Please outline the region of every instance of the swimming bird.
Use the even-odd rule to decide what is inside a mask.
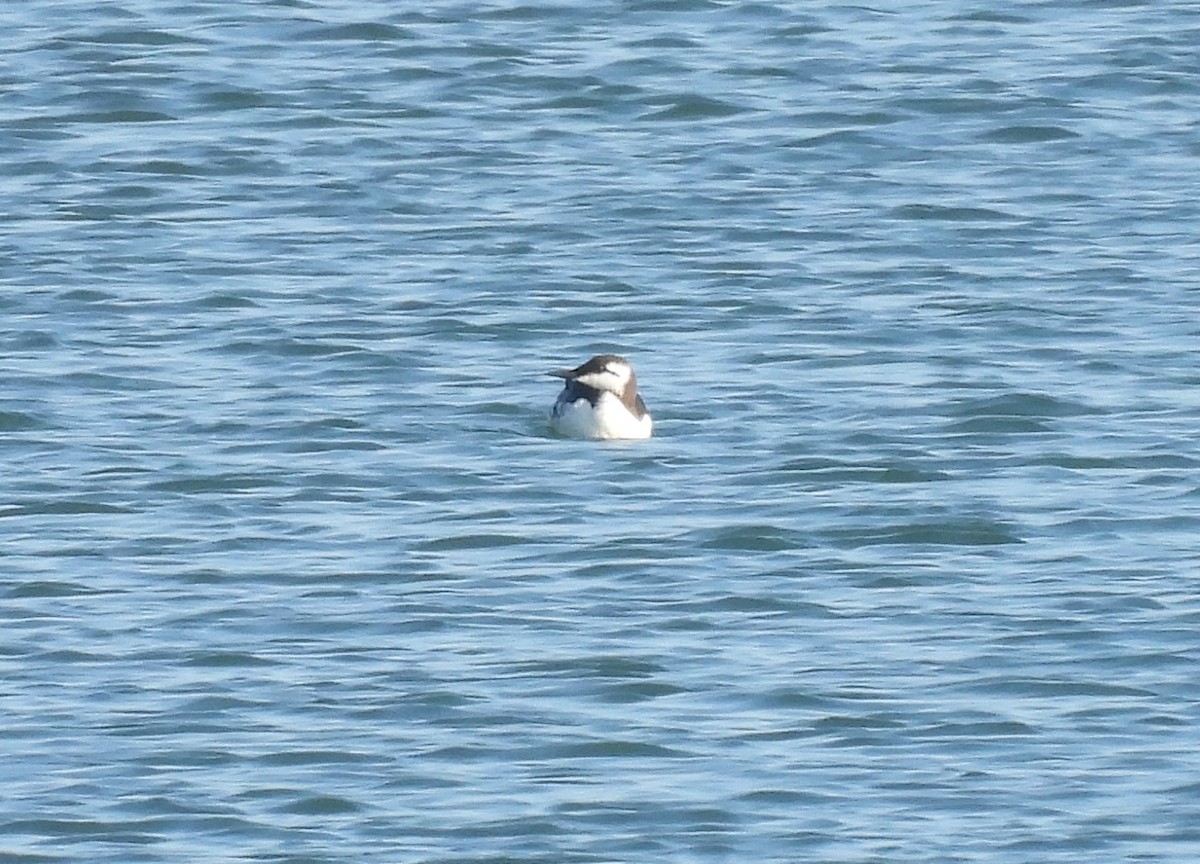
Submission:
[[[565,379],[564,387],[551,411],[551,427],[558,434],[574,438],[603,439],[643,439],[651,437],[652,418],[637,390],[637,380],[630,362],[624,357],[606,354],[596,356],[576,368],[551,371],[550,375]]]

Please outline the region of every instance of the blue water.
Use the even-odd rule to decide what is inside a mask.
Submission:
[[[1026,2],[868,6],[664,1],[393,4],[357,2],[164,3],[9,3],[0,28],[0,769],[0,862],[963,862],[1196,861],[1200,856],[1200,237],[1200,10],[1188,3]],[[605,444],[554,439],[545,424],[557,383],[543,374],[606,350],[632,358],[657,426],[652,441]]]

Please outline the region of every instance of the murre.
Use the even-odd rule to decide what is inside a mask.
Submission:
[[[601,439],[648,439],[652,432],[652,418],[637,390],[637,380],[631,364],[623,356],[597,355],[577,368],[552,371],[550,375],[564,379],[564,387],[551,411],[551,427],[558,434],[574,438]]]

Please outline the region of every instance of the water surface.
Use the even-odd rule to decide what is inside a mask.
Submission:
[[[14,7],[0,35],[0,284],[0,443],[6,468],[0,490],[0,720],[4,727],[1,861],[548,862],[1192,862],[1200,845],[1200,703],[1198,302],[1197,13],[1186,4],[1006,3],[976,10],[910,3],[878,8],[781,3],[445,3],[420,11],[369,3],[117,3]],[[553,439],[544,422],[557,385],[542,373],[611,350],[633,358],[657,427],[650,442],[599,444]]]

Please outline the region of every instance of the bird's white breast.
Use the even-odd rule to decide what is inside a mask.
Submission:
[[[554,406],[552,417],[552,428],[559,434],[574,438],[607,439],[645,439],[652,435],[652,419],[648,412],[640,418],[635,417],[615,394],[603,392],[593,407],[584,397],[571,402],[560,401]]]

